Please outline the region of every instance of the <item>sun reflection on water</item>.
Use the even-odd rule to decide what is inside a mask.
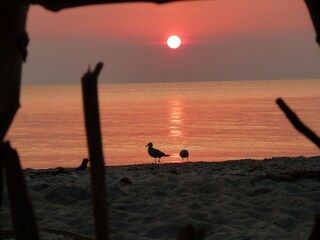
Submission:
[[[182,101],[178,100],[170,100],[169,103],[169,136],[174,137],[182,137],[184,136],[184,132],[182,127],[183,121],[183,106]]]

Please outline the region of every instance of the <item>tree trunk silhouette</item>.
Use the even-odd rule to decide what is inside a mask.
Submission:
[[[2,142],[12,122],[16,112],[20,106],[19,102],[21,74],[22,63],[26,58],[27,53],[26,48],[28,41],[27,35],[25,31],[26,19],[28,8],[28,4],[16,3],[19,1],[6,0],[4,4],[1,5],[0,12],[0,87],[0,142]]]
[[[23,172],[21,168],[19,157],[16,150],[12,149],[9,143],[8,142],[0,144],[0,158],[4,166],[5,173],[10,204],[13,225],[16,239],[19,240],[39,240],[38,232],[34,214],[28,194]]]
[[[93,210],[95,225],[96,240],[102,240],[109,239],[108,221],[107,217],[106,198],[105,171],[105,166],[103,154],[102,142],[99,111],[97,84],[98,76],[103,66],[103,63],[98,63],[93,71],[88,70],[82,78],[82,88],[84,109],[86,133],[87,135],[87,140],[89,151],[89,157],[91,165],[91,184],[93,199]]]
[[[25,31],[28,8],[28,4],[24,4],[18,1],[5,0],[0,9],[0,146],[2,150],[5,145],[3,142],[18,109],[20,105],[20,88],[22,64],[28,54],[26,49],[28,42],[28,38]],[[12,174],[12,164],[16,164],[6,159],[1,153],[0,160],[0,211],[2,206],[3,188],[3,178],[6,172],[7,177],[9,173]],[[17,239],[22,239],[27,236],[34,236],[31,234],[25,232],[31,229],[23,229],[19,221],[15,223],[15,234]],[[21,188],[25,190],[25,185],[18,188],[16,188],[19,183],[20,182],[14,181],[14,185],[16,189],[12,194],[16,194]],[[12,218],[18,219],[20,212],[15,210],[12,214]],[[16,202],[11,204],[12,208],[17,209]],[[35,222],[30,222],[30,225],[26,223],[26,226],[31,226]],[[17,200],[17,195],[13,198]],[[10,179],[7,180],[9,185]],[[12,175],[12,179],[16,175]],[[10,188],[8,185],[8,191]]]

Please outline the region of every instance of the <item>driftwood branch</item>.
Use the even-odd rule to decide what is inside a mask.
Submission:
[[[41,5],[42,6],[48,10],[52,11],[57,12],[64,9],[83,6],[99,4],[105,4],[124,3],[143,2],[147,2],[160,4],[172,2],[185,1],[197,1],[195,0],[27,0],[29,3]]]
[[[316,31],[316,41],[320,46],[320,1],[318,0],[305,0],[305,2],[309,11],[313,25]]]
[[[107,217],[106,198],[105,173],[105,166],[103,154],[99,112],[97,84],[98,76],[103,66],[103,63],[98,63],[93,71],[89,70],[82,78],[82,86],[85,121],[86,130],[90,161],[91,165],[91,182],[93,197],[93,207],[95,223],[96,240],[102,240],[109,239],[109,234]]]
[[[32,239],[37,240],[39,239],[37,227],[32,207],[29,198],[26,184],[24,180],[24,176],[21,167],[19,157],[16,151],[12,149],[9,143],[2,143],[0,147],[0,158],[3,163],[5,171],[6,180],[8,188],[8,193],[10,202],[11,212],[13,224],[15,235],[17,240],[23,240]]]
[[[320,138],[308,127],[301,121],[298,117],[281,98],[280,98],[275,101],[280,108],[285,114],[288,119],[296,129],[297,130],[304,135],[315,144],[320,148]]]

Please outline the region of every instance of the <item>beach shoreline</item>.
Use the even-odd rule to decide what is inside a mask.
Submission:
[[[221,162],[192,162],[157,164],[140,164],[121,166],[106,166],[107,202],[111,239],[140,239],[144,240],[159,239],[175,239],[179,229],[188,224],[192,224],[196,227],[206,229],[206,239],[307,239],[310,234],[314,221],[315,215],[320,212],[320,156],[312,157],[283,157],[261,160],[233,160]],[[88,238],[93,238],[94,233],[92,211],[89,170],[80,171],[70,168],[56,168],[52,169],[25,169],[24,173],[33,207],[35,212],[42,239],[61,239],[62,231],[76,234]],[[8,202],[8,198],[5,192],[1,215],[1,222],[2,228],[8,230],[12,229]],[[62,239],[75,239],[71,236]]]

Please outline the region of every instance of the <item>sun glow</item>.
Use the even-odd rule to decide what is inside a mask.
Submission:
[[[170,36],[167,40],[167,44],[170,48],[174,49],[178,48],[181,44],[181,40],[178,36],[172,35],[174,36]]]

